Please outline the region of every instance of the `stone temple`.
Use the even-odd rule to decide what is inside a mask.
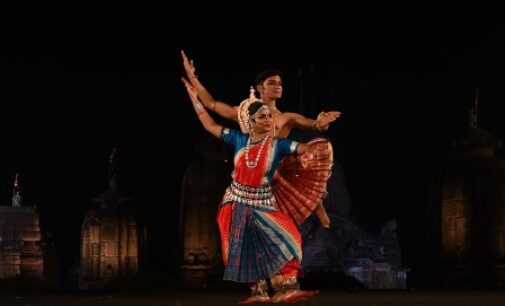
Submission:
[[[8,206],[0,206],[0,278],[8,278],[17,276],[36,277],[34,278],[44,279],[44,254],[41,244],[42,237],[39,222],[39,216],[34,207],[26,206],[22,206],[21,195],[18,180],[18,175],[16,174],[13,193],[12,205]]]
[[[433,170],[426,208],[426,219],[427,227],[424,244],[421,248],[426,251],[424,265],[421,270],[424,282],[429,285],[444,288],[505,288],[505,159],[495,155],[495,150],[504,144],[485,130],[477,127],[477,100],[469,107],[467,126],[454,135],[448,144],[447,156],[442,156],[438,166]]]
[[[97,208],[90,210],[85,217],[82,225],[81,234],[80,266],[79,273],[79,289],[88,290],[103,289],[109,281],[116,277],[138,273],[141,250],[145,240],[145,232],[136,219],[131,199],[125,194],[118,191],[116,173],[114,168],[115,154],[115,149],[110,157],[109,174],[109,190],[96,196],[93,201]]]

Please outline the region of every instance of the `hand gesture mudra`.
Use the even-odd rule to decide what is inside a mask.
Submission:
[[[195,69],[193,60],[188,59],[188,58],[183,50],[181,50],[181,54],[183,59],[183,65],[187,75],[190,78],[195,77]]]
[[[339,118],[341,114],[341,112],[337,111],[324,112],[324,111],[318,114],[317,120],[321,128],[325,128],[332,122]]]

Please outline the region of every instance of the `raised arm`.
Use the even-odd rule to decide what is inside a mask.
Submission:
[[[322,112],[318,115],[317,119],[313,119],[307,118],[302,115],[295,113],[291,113],[287,112],[282,114],[287,117],[286,123],[293,128],[300,130],[309,130],[320,131],[320,132],[328,130],[330,123],[334,121],[340,117],[341,112],[337,111],[331,111],[329,112]]]
[[[203,105],[198,98],[196,91],[191,85],[186,85],[186,89],[191,101],[200,121],[205,129],[210,133],[217,138],[219,138],[221,131],[223,127],[215,122],[212,117],[208,114]]]
[[[212,96],[199,80],[197,75],[195,73],[195,67],[193,61],[188,59],[183,50],[181,50],[181,54],[183,59],[183,65],[185,69],[186,73],[188,79],[181,77],[182,81],[186,84],[190,83],[195,90],[198,96],[205,107],[210,110],[215,112],[219,115],[229,120],[238,121],[237,113],[238,111],[238,107],[234,107],[224,102],[215,100]]]

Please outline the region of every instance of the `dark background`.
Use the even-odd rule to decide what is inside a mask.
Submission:
[[[340,110],[344,114],[327,132],[333,141],[336,159],[342,164],[352,202],[352,214],[360,225],[375,234],[389,218],[398,218],[405,265],[413,265],[418,259],[418,240],[423,230],[418,218],[423,210],[422,196],[429,184],[430,169],[445,151],[448,138],[465,125],[466,110],[479,88],[479,126],[501,139],[505,139],[503,119],[505,98],[504,27],[490,15],[454,15],[427,8],[413,12],[405,10],[400,14],[380,14],[371,7],[369,12],[300,1],[286,3],[266,1],[195,1],[162,3],[147,2],[61,3],[48,1],[29,6],[1,4],[0,85],[0,203],[9,206],[14,175],[19,171],[24,205],[37,205],[45,235],[50,233],[59,253],[63,275],[79,254],[79,239],[82,220],[92,205],[91,198],[107,189],[107,161],[112,148],[116,145],[121,189],[130,193],[138,204],[137,211],[148,227],[151,244],[150,262],[171,274],[177,262],[177,239],[180,187],[185,168],[196,156],[194,145],[207,136],[199,124],[179,79],[183,73],[180,48],[194,59],[201,80],[217,98],[235,104],[246,98],[256,72],[268,66],[284,70],[284,97],[277,105],[281,110],[298,112],[314,118],[320,110]],[[502,147],[496,153],[503,157],[505,152]]]

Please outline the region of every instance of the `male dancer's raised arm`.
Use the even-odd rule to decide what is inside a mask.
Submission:
[[[331,111],[327,112],[321,112],[316,119],[309,118],[297,113],[287,112],[279,113],[276,117],[276,126],[279,132],[278,137],[286,137],[292,129],[302,130],[311,130],[323,132],[326,131],[331,123],[340,117],[341,113],[337,111]],[[196,68],[193,61],[188,58],[182,49],[181,53],[183,60],[183,65],[188,79],[181,78],[185,85],[191,84],[196,91],[200,99],[206,108],[229,120],[238,121],[238,106],[232,106],[222,101],[216,101],[200,81],[195,73]],[[274,110],[277,110],[276,101],[282,94],[282,81],[280,75],[273,74],[281,71],[273,71],[260,80],[257,80],[256,89],[260,95],[260,99]]]

